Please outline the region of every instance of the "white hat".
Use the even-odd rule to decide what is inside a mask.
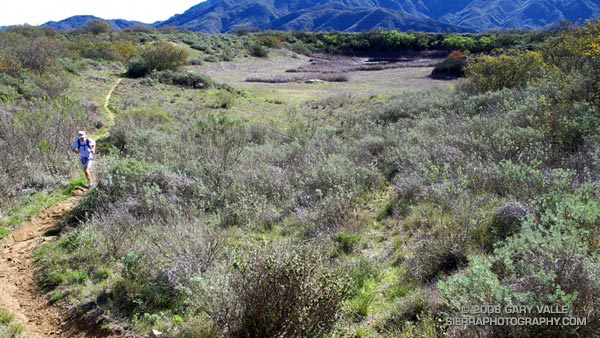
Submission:
[[[86,136],[86,135],[85,131],[78,131],[78,138],[81,138]]]

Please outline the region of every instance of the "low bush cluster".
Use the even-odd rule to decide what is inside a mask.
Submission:
[[[162,83],[175,85],[194,88],[195,89],[205,89],[210,88],[215,86],[214,80],[208,76],[203,74],[191,73],[178,73],[166,71],[153,73],[153,76],[157,78]]]
[[[64,177],[69,177],[73,167],[73,160],[66,151],[75,138],[74,131],[82,129],[81,126],[92,124],[92,116],[83,113],[84,109],[79,103],[70,99],[41,99],[31,101],[25,106],[19,107],[8,103],[0,105],[0,177],[0,192],[4,197],[0,202],[0,210],[5,208],[18,198],[32,189],[44,189],[55,188],[64,182]]]
[[[126,75],[133,78],[142,77],[149,74],[154,71],[165,71],[170,70],[174,71],[186,64],[189,54],[187,50],[166,41],[160,41],[145,47],[140,53],[139,57],[129,62]]]

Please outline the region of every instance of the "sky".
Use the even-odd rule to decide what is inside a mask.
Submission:
[[[5,2],[0,11],[0,26],[19,25],[25,24],[34,25],[40,25],[49,21],[59,21],[75,15],[92,15],[104,19],[123,19],[148,23],[166,20],[176,14],[180,14],[204,0],[18,0]]]

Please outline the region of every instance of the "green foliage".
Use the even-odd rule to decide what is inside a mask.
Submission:
[[[379,50],[388,51],[395,51],[399,50],[406,49],[412,46],[416,39],[416,37],[412,34],[402,32],[395,30],[388,31],[386,30],[382,30],[378,32],[374,32],[369,38],[368,46]]]
[[[4,226],[0,226],[0,239],[2,239],[6,237],[10,234],[10,231]]]
[[[141,258],[136,251],[131,251],[120,259],[123,266],[122,279],[114,284],[114,289],[111,296],[116,304],[123,310],[134,313],[151,313],[163,309],[173,308],[181,303],[180,295],[169,282],[165,275],[162,275],[151,270],[152,265],[147,265],[145,260]]]
[[[211,88],[215,86],[215,82],[210,76],[202,74],[187,72],[189,73],[177,73],[169,71],[161,71],[153,74],[154,77],[158,78],[161,83],[177,85],[186,87],[190,87],[196,89],[204,89]]]
[[[70,48],[77,53],[82,57],[97,60],[119,60],[119,52],[113,45],[110,41],[96,40],[81,40],[76,42],[72,42]]]
[[[4,236],[8,235],[8,227],[12,228],[18,226],[33,217],[46,208],[64,199],[64,196],[57,194],[50,194],[42,191],[40,192],[33,192],[29,195],[21,197],[16,204],[12,205],[6,214],[7,218],[5,219],[0,219],[0,224],[3,228],[2,232]]]
[[[567,306],[569,313],[558,316],[586,317],[588,325],[580,327],[574,326],[549,327],[541,326],[491,327],[485,328],[486,334],[497,335],[510,333],[514,335],[550,335],[567,336],[575,332],[585,332],[590,334],[598,329],[595,324],[597,316],[592,309],[597,307],[597,296],[600,291],[600,282],[594,272],[600,258],[597,254],[590,252],[581,231],[559,225],[546,228],[529,223],[519,235],[509,240],[506,246],[495,250],[495,259],[473,258],[467,271],[453,277],[446,283],[440,283],[440,288],[444,295],[447,303],[452,310],[458,312],[466,306],[497,304],[503,309],[507,306]],[[463,329],[453,328],[454,334],[469,334],[475,329],[468,327]]]
[[[108,33],[112,30],[109,23],[103,20],[96,19],[88,21],[85,25],[85,30],[86,30],[94,34]]]
[[[474,256],[469,258],[469,266],[465,271],[451,277],[446,281],[440,281],[438,285],[446,303],[452,311],[461,312],[466,307],[470,307],[481,304],[500,305],[503,307],[510,304],[510,289],[508,285],[504,285],[499,277],[491,271],[492,262],[488,257]]]
[[[354,234],[343,233],[339,233],[335,235],[335,240],[338,244],[340,249],[343,253],[349,254],[353,252],[355,247],[361,240],[362,239],[360,235]]]
[[[145,61],[137,59],[134,59],[128,63],[127,69],[126,76],[132,78],[139,78],[144,77],[152,72],[150,67]]]
[[[220,109],[230,109],[234,106],[236,99],[236,94],[230,91],[226,90],[221,90],[216,93],[212,103],[209,105],[213,108]]]
[[[283,251],[279,250],[272,253],[257,252],[245,259],[246,265],[237,273],[232,282],[233,291],[238,296],[240,308],[239,318],[231,325],[239,336],[270,337],[286,334],[293,336],[304,337],[320,336],[330,331],[333,326],[345,295],[344,286],[340,279],[323,268],[318,258],[305,252],[287,249]]]
[[[54,36],[36,34],[32,37],[28,32],[21,32],[17,33],[10,30],[0,32],[0,45],[3,47],[0,55],[4,64],[0,63],[0,70],[4,70],[11,75],[19,72],[22,67],[38,74],[41,74],[53,68],[58,57],[66,54],[66,49],[64,44]]]
[[[543,74],[546,66],[539,52],[527,51],[523,52],[515,52],[511,54],[503,54],[497,57],[491,56],[484,56],[471,60],[465,70],[470,85],[469,89],[478,92],[482,92],[499,90],[505,88],[523,87],[539,79]]]
[[[68,55],[66,45],[53,34],[48,33],[43,29],[30,28],[24,27],[20,28],[16,29],[8,29],[0,32],[0,101],[8,101],[21,96],[26,98],[50,96],[56,97],[65,91],[68,85],[68,79],[57,61],[61,57]],[[15,90],[19,94],[15,96]]]
[[[392,304],[392,308],[388,315],[376,326],[380,331],[391,333],[391,336],[414,337],[435,337],[442,331],[438,324],[444,318],[442,310],[443,306],[441,303],[439,292],[431,287],[424,289],[418,289],[404,297],[398,299]]]
[[[70,195],[76,190],[81,187],[83,187],[87,184],[87,180],[84,176],[80,176],[73,179],[65,186],[63,190],[63,194],[68,196]]]
[[[24,338],[23,330],[24,332],[23,327],[14,323],[14,316],[2,309],[0,309],[0,336],[8,338]]]
[[[448,36],[443,39],[442,44],[446,49],[451,50],[462,50],[460,51],[471,50],[476,44],[476,40],[468,36],[456,34],[453,34]],[[485,39],[484,42],[488,42]]]
[[[472,52],[489,52],[497,48],[515,48],[533,49],[549,37],[551,33],[521,31],[517,32],[490,32],[482,34],[448,34],[417,32],[402,32],[395,30],[374,30],[356,33],[336,32],[299,32],[289,33],[293,36],[281,40],[300,42],[309,48],[325,52],[342,54],[382,52],[420,51],[427,50],[443,49],[449,51],[458,49],[463,51],[468,50]]]
[[[464,76],[465,71],[464,70],[467,65],[467,57],[463,55],[460,51],[453,51],[443,62],[436,64],[432,72],[431,76],[435,78],[444,77],[457,77]]]
[[[273,33],[266,35],[261,35],[257,37],[257,42],[263,46],[267,47],[268,48],[277,48],[281,46],[282,45],[282,41],[280,37],[276,35],[274,31]]]
[[[347,309],[351,314],[353,321],[359,322],[365,319],[368,315],[370,311],[371,306],[376,296],[374,285],[373,281],[366,281],[356,292],[354,296],[347,303]]]
[[[169,42],[165,41],[159,41],[147,46],[140,54],[140,59],[145,66],[151,71],[177,70],[180,67],[186,63],[189,55],[188,51]]]
[[[249,46],[249,50],[250,54],[251,55],[255,57],[264,58],[268,56],[268,50],[262,45],[257,43]]]
[[[0,171],[4,179],[0,181],[0,191],[10,198],[0,201],[0,207],[5,202],[9,202],[15,191],[33,187],[41,188],[59,185],[63,177],[69,175],[72,169],[73,159],[65,158],[65,148],[70,146],[74,139],[74,131],[82,129],[81,126],[91,124],[90,117],[82,113],[83,109],[76,101],[66,99],[57,99],[33,100],[23,107],[13,107],[0,121]]]
[[[528,208],[520,203],[516,202],[507,203],[496,210],[493,216],[491,224],[489,228],[489,233],[492,243],[498,243],[506,239],[510,236],[518,233],[521,229],[521,224],[523,220],[529,212]]]

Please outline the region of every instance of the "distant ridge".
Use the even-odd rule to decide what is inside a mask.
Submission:
[[[306,0],[302,1],[294,0],[289,1],[277,0],[209,0],[192,7],[182,14],[176,15],[165,21],[161,22],[159,26],[167,25],[179,28],[195,31],[218,32],[232,32],[240,28],[250,28],[282,30],[331,31],[360,31],[376,29],[393,29],[427,31],[473,31],[473,29],[458,26],[454,24],[433,19],[418,11],[410,11],[400,5],[402,1],[387,0],[375,1],[343,0]]]
[[[105,20],[116,30],[124,29],[134,26],[141,25],[154,27],[171,26],[175,28],[215,33],[228,33],[240,29],[326,31],[361,31],[377,29],[393,29],[435,32],[474,32],[495,29],[536,29],[554,25],[564,20],[575,22],[590,18],[600,18],[600,5],[597,0],[341,0],[207,0],[192,7],[183,13],[175,15],[164,21],[148,24],[123,20]],[[87,21],[98,18],[90,15],[73,17],[57,22],[49,22],[42,25],[60,30],[65,30],[83,27]]]
[[[111,28],[114,30],[121,30],[129,28],[135,26],[147,26],[151,27],[153,25],[135,21],[130,21],[122,19],[117,19],[107,20],[91,15],[79,15],[77,16],[73,16],[63,20],[59,21],[50,21],[40,26],[45,27],[49,27],[53,28],[57,30],[67,30],[76,29],[84,27],[89,22],[93,20],[101,20],[105,21],[110,24]]]

